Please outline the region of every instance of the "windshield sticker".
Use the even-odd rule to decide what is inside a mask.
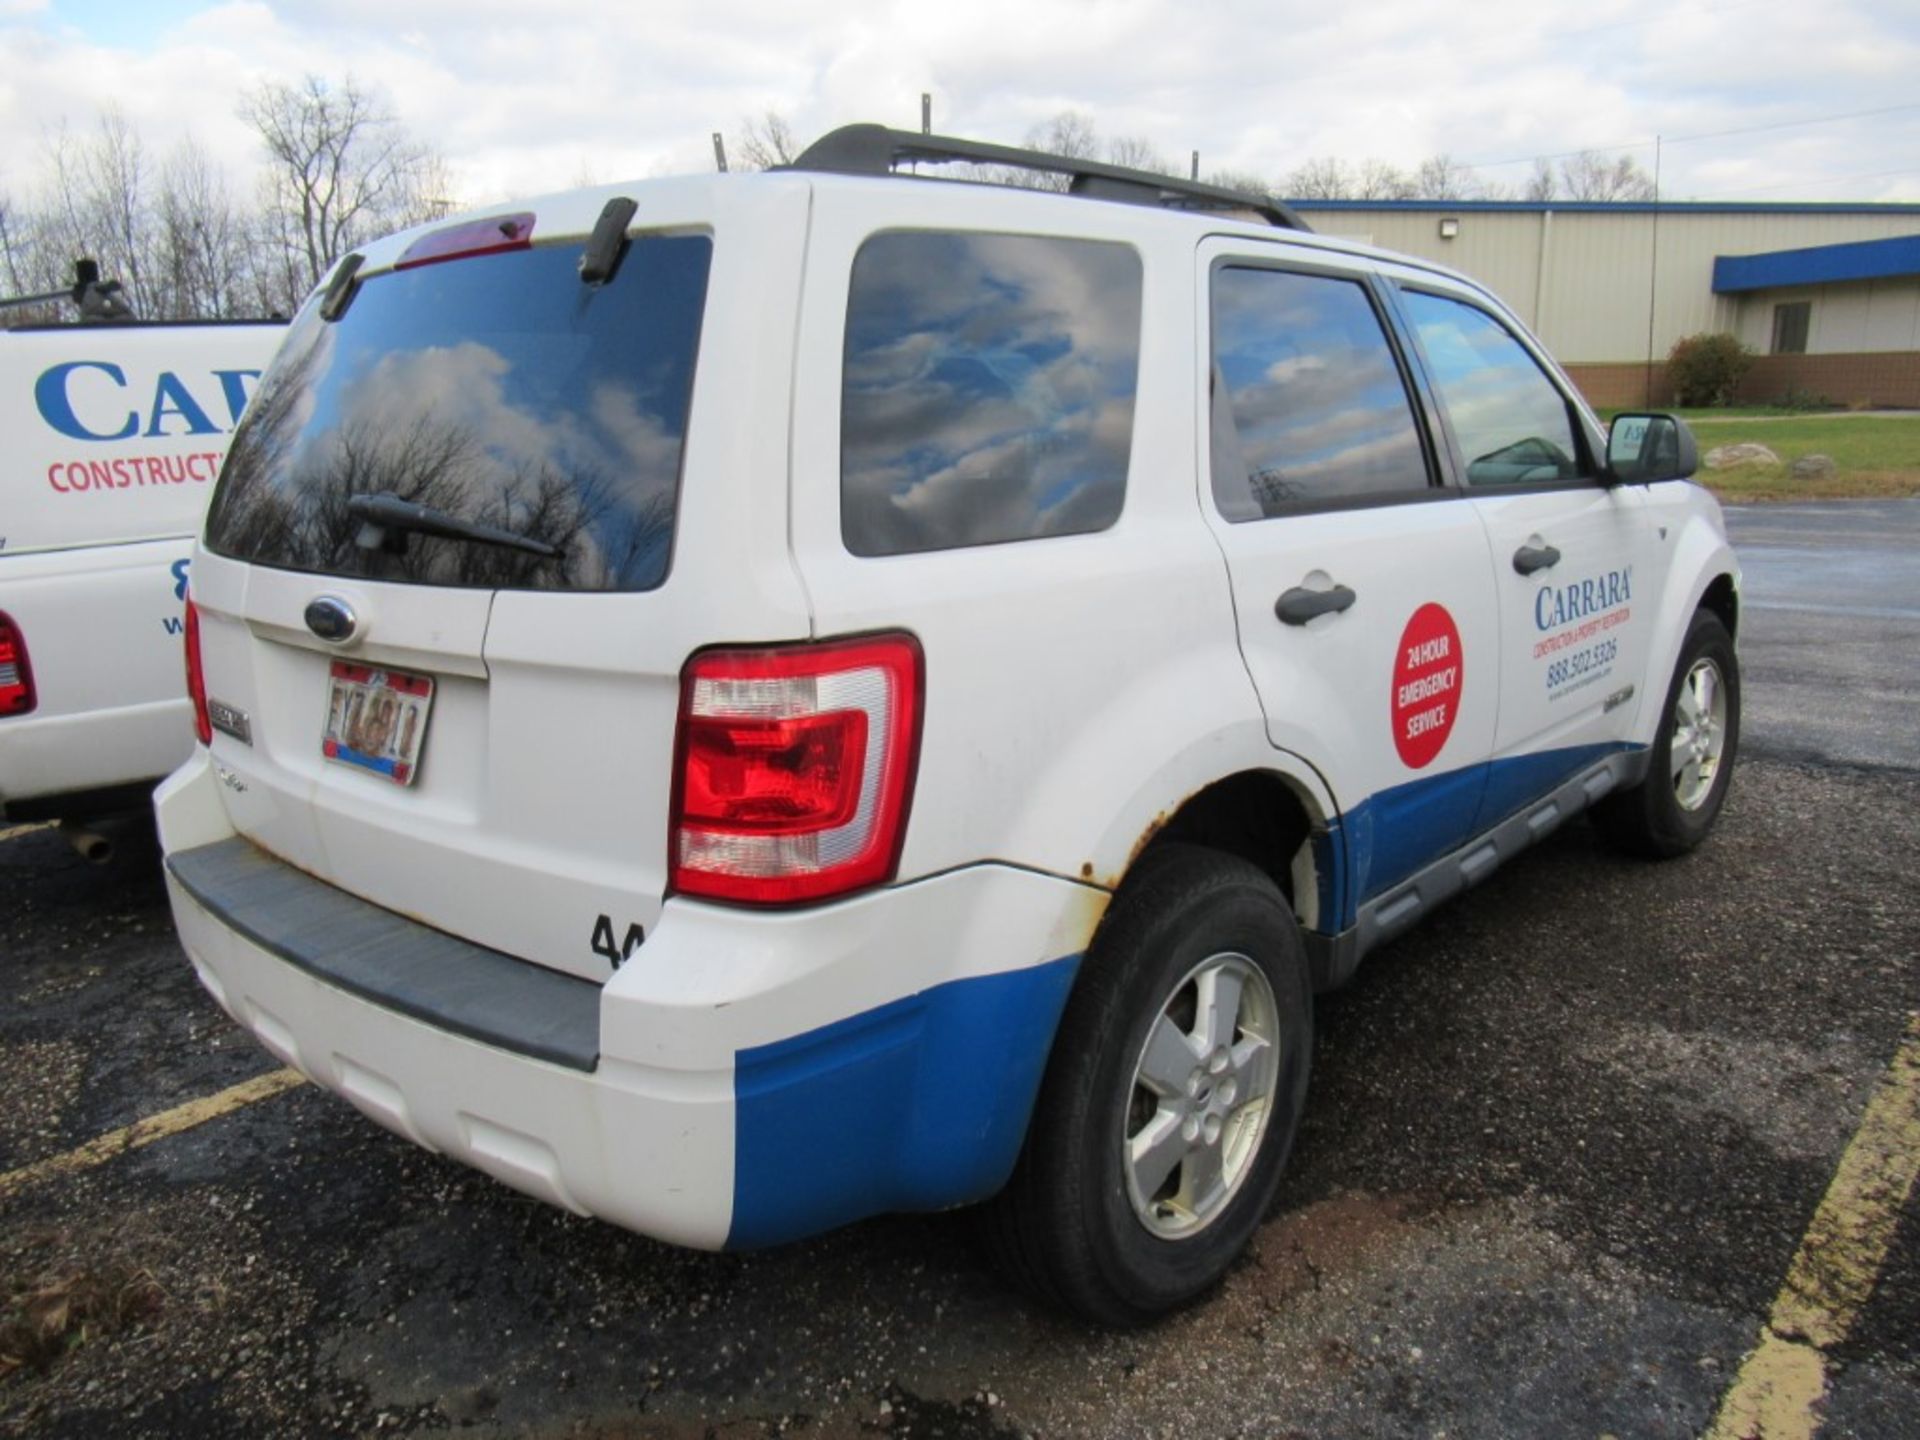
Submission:
[[[1430,764],[1443,750],[1457,716],[1463,682],[1463,657],[1458,628],[1448,610],[1436,603],[1426,603],[1414,612],[1403,632],[1396,652],[1391,701],[1391,720],[1396,749],[1403,764],[1416,771]]]

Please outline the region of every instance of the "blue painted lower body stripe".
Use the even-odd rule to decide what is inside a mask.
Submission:
[[[1018,1154],[1054,1033],[1080,959],[1077,955],[1002,974],[953,981],[798,1036],[737,1053],[735,1064],[735,1182],[729,1248],[748,1248],[793,1240],[884,1211],[940,1209],[985,1198],[1003,1185]]]
[[[1500,759],[1492,764],[1475,830],[1488,828],[1539,798],[1581,770],[1613,754],[1633,747],[1622,743],[1602,743],[1556,749]]]
[[[1422,868],[1533,801],[1582,768],[1630,746],[1615,742],[1561,748],[1504,758],[1413,781],[1380,791],[1344,812],[1328,849],[1337,857],[1344,852],[1343,873],[1322,892],[1337,898],[1337,905],[1322,912],[1342,930],[1354,924],[1359,906],[1408,879]]]
[[[1345,890],[1352,904],[1357,904],[1399,883],[1433,859],[1467,840],[1479,811],[1489,767],[1484,763],[1399,785],[1376,793],[1345,816],[1351,879]],[[1348,913],[1343,923],[1352,924],[1353,916]]]

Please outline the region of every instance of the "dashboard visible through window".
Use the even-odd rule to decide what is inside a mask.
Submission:
[[[1403,298],[1465,460],[1468,485],[1527,485],[1578,478],[1584,473],[1569,403],[1518,340],[1489,314],[1464,302],[1424,292],[1405,291]]]

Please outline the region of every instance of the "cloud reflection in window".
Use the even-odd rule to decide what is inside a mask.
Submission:
[[[1114,523],[1122,506],[1131,440],[1141,315],[1141,266],[1137,254],[1123,244],[982,233],[887,233],[868,240],[854,260],[845,352],[842,441],[843,537],[856,555],[889,555],[1096,531]]]
[[[1429,482],[1408,396],[1379,319],[1359,282],[1339,278],[1234,266],[1215,275],[1213,310],[1216,375],[1213,472],[1217,503],[1228,520],[1257,519],[1293,504],[1417,490]]]
[[[269,565],[405,582],[502,588],[642,590],[662,582],[669,558],[681,453],[710,247],[702,236],[637,239],[615,281],[596,291],[580,285],[576,247],[550,247],[373,277],[338,324],[323,322],[310,308],[297,320],[237,436],[209,517],[208,543],[219,552]],[[367,494],[388,494],[555,547],[556,556],[395,531],[378,551],[360,547],[363,526],[348,501]]]

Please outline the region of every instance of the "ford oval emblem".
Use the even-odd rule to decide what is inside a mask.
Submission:
[[[354,638],[359,628],[359,623],[354,611],[345,601],[333,596],[320,596],[305,607],[304,618],[309,629],[319,638],[330,643],[343,644]]]

